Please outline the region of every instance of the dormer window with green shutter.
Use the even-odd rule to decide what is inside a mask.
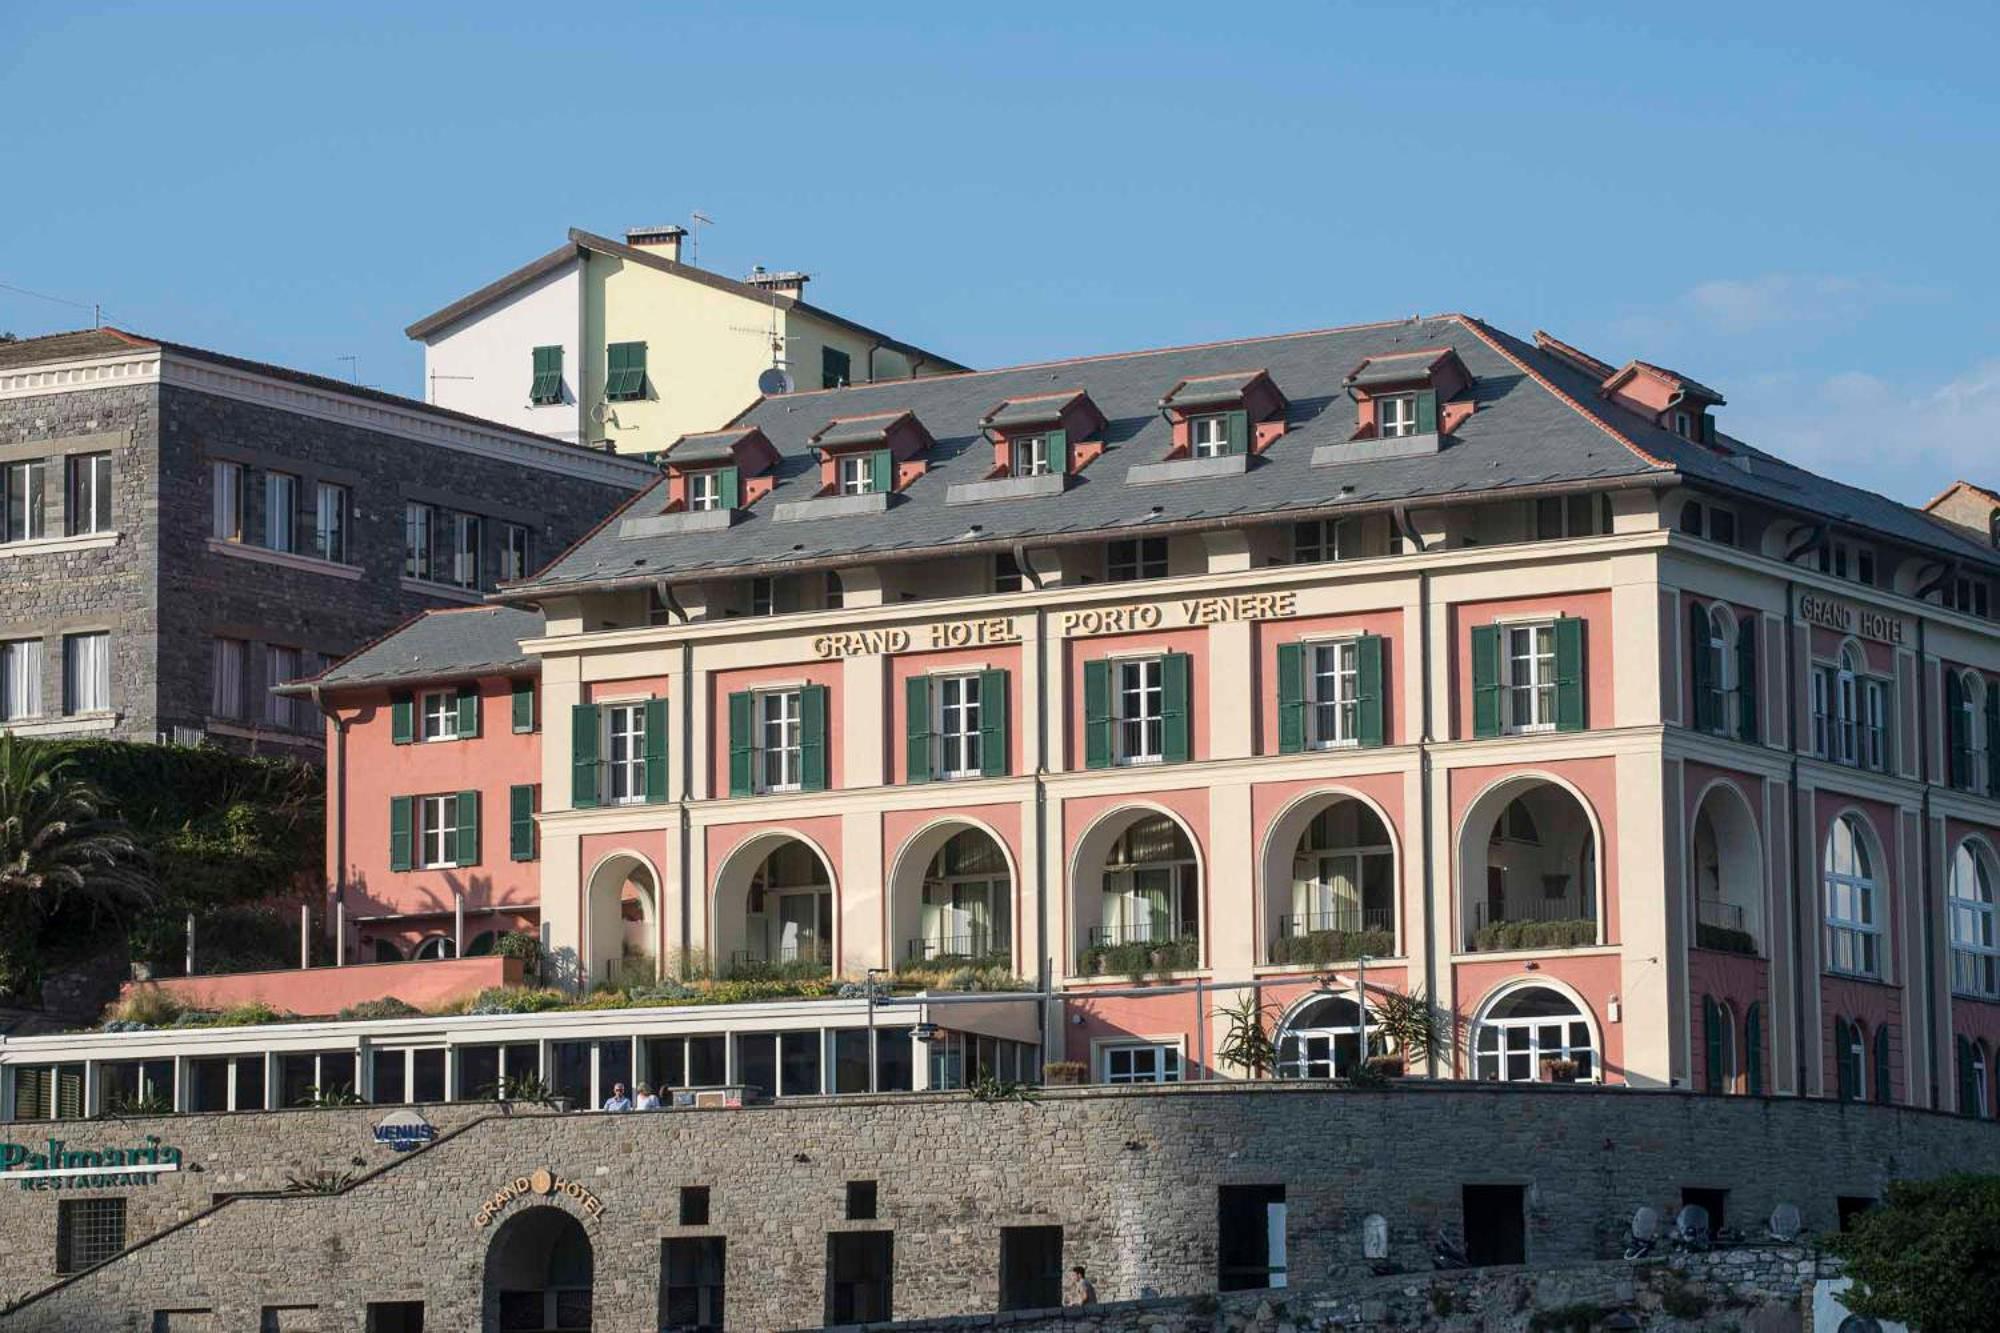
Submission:
[[[1192,456],[1197,459],[1223,457],[1244,453],[1247,447],[1248,427],[1247,414],[1241,411],[1190,417],[1190,448]]]
[[[611,343],[607,349],[607,372],[605,396],[610,401],[625,401],[644,398],[646,381],[646,344],[642,342]]]
[[[562,402],[562,373],[563,351],[561,345],[535,347],[532,354],[533,370],[529,400],[535,405],[553,405]]]
[[[1436,433],[1436,394],[1430,390],[1416,393],[1390,395],[1376,399],[1378,437],[1386,439],[1401,438]]]
[[[889,450],[882,449],[845,455],[837,459],[838,494],[847,496],[886,493],[892,489],[893,477],[893,461]]]
[[[736,509],[740,502],[740,474],[736,467],[721,467],[688,472],[686,476],[687,490],[687,508],[689,512],[709,512]]]

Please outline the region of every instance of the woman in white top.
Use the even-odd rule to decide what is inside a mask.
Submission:
[[[644,1083],[639,1083],[636,1089],[636,1098],[633,1105],[633,1109],[639,1111],[656,1111],[662,1109],[662,1104],[660,1098],[654,1094],[648,1085]]]

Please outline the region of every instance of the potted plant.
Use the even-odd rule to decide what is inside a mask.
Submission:
[[[1401,1052],[1369,1056],[1365,1064],[1377,1074],[1385,1078],[1400,1078],[1406,1074],[1406,1060]]]
[[[1276,1063],[1277,1054],[1270,1030],[1276,1016],[1274,1007],[1262,1002],[1256,990],[1245,990],[1235,1004],[1216,1009],[1216,1016],[1225,1020],[1227,1026],[1216,1049],[1219,1058],[1244,1070],[1253,1078],[1263,1078]]]
[[[1393,1059],[1396,1063],[1395,1076],[1404,1073],[1411,1062],[1423,1062],[1447,1047],[1450,1017],[1431,1001],[1423,988],[1407,992],[1384,990],[1371,994],[1371,1028],[1381,1033],[1395,1049],[1393,1055],[1372,1058],[1378,1060]]]
[[[1579,1070],[1578,1064],[1574,1059],[1558,1058],[1543,1058],[1540,1062],[1540,1073],[1542,1081],[1557,1083],[1573,1083],[1577,1081]]]

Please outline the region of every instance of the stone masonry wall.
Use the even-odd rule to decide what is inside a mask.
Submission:
[[[728,1326],[744,1330],[813,1326],[822,1315],[828,1232],[885,1229],[894,1234],[894,1317],[924,1319],[996,1308],[999,1227],[1061,1225],[1064,1264],[1087,1264],[1105,1301],[1196,1295],[1216,1287],[1218,1185],[1284,1184],[1292,1283],[1311,1289],[1362,1279],[1361,1219],[1376,1211],[1389,1220],[1394,1263],[1427,1274],[1432,1236],[1458,1232],[1465,1183],[1528,1186],[1527,1253],[1532,1268],[1617,1258],[1634,1206],[1677,1207],[1683,1186],[1729,1189],[1729,1217],[1752,1230],[1779,1200],[1796,1202],[1814,1231],[1836,1227],[1839,1196],[1876,1197],[1890,1178],[2000,1167],[2000,1125],[1883,1106],[1559,1087],[1404,1086],[1378,1092],[1277,1085],[1049,1091],[1034,1101],[983,1103],[964,1094],[855,1098],[744,1109],[621,1116],[528,1114],[483,1119],[334,1196],[240,1197],[0,1318],[0,1329],[150,1329],[154,1310],[209,1311],[215,1328],[255,1327],[265,1304],[316,1305],[319,1327],[361,1330],[370,1300],[422,1299],[430,1328],[480,1328],[488,1249],[511,1219],[535,1208],[560,1208],[580,1220],[594,1247],[596,1326],[623,1330],[657,1326],[663,1239],[690,1234],[726,1237]],[[363,1132],[359,1113],[280,1113],[119,1124],[118,1134],[206,1135],[189,1157],[215,1180],[313,1136],[339,1165]],[[58,1195],[0,1189],[0,1234],[29,1236],[8,1266],[22,1287],[48,1271]],[[478,1225],[481,1208],[511,1181],[540,1173],[577,1182],[598,1207],[559,1189],[506,1199],[489,1225]],[[699,1183],[712,1191],[708,1226],[679,1226],[678,1189]],[[844,1220],[845,1184],[877,1181],[878,1220]]]

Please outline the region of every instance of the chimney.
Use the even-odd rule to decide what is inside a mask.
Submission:
[[[794,299],[801,299],[805,285],[810,279],[810,275],[800,271],[768,271],[758,264],[746,280],[749,285],[773,292],[778,295]]]
[[[663,226],[628,229],[625,235],[626,245],[657,254],[671,262],[682,262],[681,251],[682,241],[686,233],[685,229],[677,225],[668,224]]]

